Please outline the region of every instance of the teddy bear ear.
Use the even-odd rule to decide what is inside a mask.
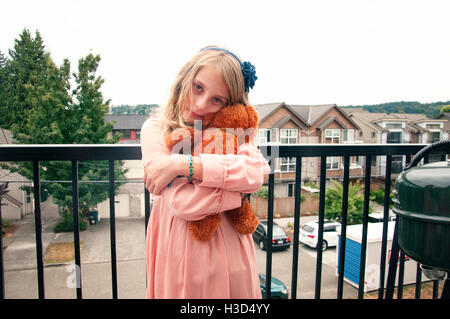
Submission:
[[[258,121],[259,123],[258,115],[256,111],[253,106],[249,105],[245,107],[245,109],[248,115],[248,126],[249,128],[253,128],[256,130],[258,127]]]

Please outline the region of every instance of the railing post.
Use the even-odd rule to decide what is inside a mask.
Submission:
[[[268,300],[271,296],[271,280],[272,274],[271,276],[272,270],[272,249],[273,227],[273,217],[274,195],[274,173],[270,173],[269,178],[268,203],[267,231],[266,254],[266,297]]]
[[[364,207],[362,223],[363,224],[361,248],[360,257],[361,255],[360,264],[360,271],[358,289],[358,299],[363,299],[364,292],[365,276],[365,269],[367,250],[368,224],[368,218],[370,202],[370,195],[371,173],[371,155],[367,155],[365,162],[365,172],[364,176],[365,180],[364,193]]]
[[[386,158],[385,186],[384,207],[383,229],[382,234],[382,239],[380,267],[379,288],[378,299],[383,299],[384,289],[385,274],[386,262],[387,242],[388,228],[388,223],[390,200],[391,174],[392,155],[387,155]]]
[[[35,222],[36,244],[37,272],[38,280],[38,293],[39,299],[45,299],[44,276],[43,264],[42,243],[42,229],[41,216],[40,193],[40,172],[39,161],[35,160],[33,162],[33,182],[34,194],[35,216]]]
[[[1,231],[3,226],[2,225],[2,212],[1,205],[2,207],[1,199],[0,197],[0,301],[2,298],[3,300],[5,295],[4,282],[4,272],[3,253],[3,244],[2,237],[3,239],[3,234]]]
[[[326,179],[326,156],[321,156],[320,173],[320,184],[319,207],[319,214],[318,219],[319,217],[318,230],[318,238],[316,250],[317,251],[316,270],[315,295],[315,299],[320,299],[321,282],[322,262],[322,249],[323,239],[324,221],[325,199],[326,183],[325,185]]]
[[[302,157],[296,157],[296,171],[295,190],[294,223],[293,249],[292,279],[291,288],[291,298],[296,300],[297,293],[298,262],[299,235],[300,215],[301,185],[301,177],[302,161]]]
[[[79,202],[78,179],[78,160],[72,160],[72,187],[73,209],[74,231],[74,238],[75,260],[76,288],[77,299],[82,299],[82,292],[81,269],[80,243],[80,239],[79,232],[80,231],[79,224]]]
[[[109,160],[109,193],[110,215],[110,235],[111,257],[111,265],[112,287],[112,299],[118,299],[117,288],[117,275],[116,252],[116,240],[115,217],[115,205],[114,182],[114,160]]]
[[[337,298],[342,300],[343,294],[343,283],[345,263],[346,234],[347,222],[348,200],[349,178],[349,162],[350,158],[347,154],[344,158],[344,171],[343,188],[342,203],[341,226],[341,230],[339,252],[339,266],[338,287]]]

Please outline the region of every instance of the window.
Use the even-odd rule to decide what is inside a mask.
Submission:
[[[372,156],[371,159],[371,166],[376,166],[377,161],[377,157],[376,156]]]
[[[325,131],[325,135],[326,143],[339,143],[340,141],[340,129],[326,129]]]
[[[271,129],[261,128],[263,129],[258,129],[258,144],[263,144],[267,143],[271,141]]]
[[[121,134],[120,140],[121,139],[130,139],[131,137],[131,130],[115,130],[114,129],[113,134]]]
[[[283,144],[296,144],[297,142],[298,130],[296,129],[281,129],[280,132],[280,142]]]
[[[426,128],[429,129],[436,129],[440,130],[441,129],[441,125],[439,124],[426,124]]]
[[[393,155],[392,157],[391,166],[391,170],[392,174],[399,174],[402,172],[403,168],[403,156]]]
[[[350,162],[350,168],[357,168],[362,167],[363,161],[363,156],[352,156]]]
[[[340,157],[327,157],[326,164],[326,169],[329,170],[335,170],[339,169],[340,159]]]
[[[296,161],[294,157],[283,157],[281,158],[280,159],[280,168],[281,172],[295,172]]]
[[[402,129],[402,123],[386,123],[386,129]]]
[[[441,161],[441,155],[439,154],[429,154],[428,157],[428,163],[439,162]]]
[[[388,132],[387,135],[387,143],[401,143],[402,139],[402,132]]]
[[[295,195],[295,183],[287,183],[287,196],[290,197],[294,197]]]
[[[429,134],[428,143],[432,143],[436,142],[440,140],[440,132],[430,132]]]
[[[354,129],[344,129],[343,132],[343,141],[346,142],[354,142]]]

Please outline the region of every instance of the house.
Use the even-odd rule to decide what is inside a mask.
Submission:
[[[12,173],[8,170],[0,168],[0,183],[2,184],[8,181],[8,189],[9,191],[2,201],[2,218],[8,219],[19,220],[25,215],[33,212],[34,208],[32,195],[20,189],[22,185],[31,186],[30,180],[16,173]],[[0,144],[12,144],[13,140],[11,132],[8,130],[0,128]]]
[[[360,138],[364,144],[371,143],[410,143],[429,144],[441,140],[449,138],[449,132],[444,128],[448,121],[444,118],[431,118],[423,114],[389,113],[372,113],[360,108],[343,108],[350,118],[361,127]],[[386,160],[384,156],[372,160],[372,176],[385,176]],[[406,163],[406,158],[403,156],[392,156],[392,173],[394,177],[401,172]],[[429,161],[436,161],[440,160],[440,156],[430,155]]]
[[[283,144],[307,144],[330,143],[359,143],[355,138],[360,130],[357,123],[353,120],[335,104],[315,105],[292,105],[282,102],[268,104],[254,105],[259,117],[259,127],[257,141],[258,145],[273,142]],[[294,196],[295,172],[295,158],[279,158],[275,164],[275,197],[289,197]],[[302,180],[307,181],[317,182],[320,177],[320,158],[302,158]],[[343,157],[327,157],[326,169],[328,178],[342,179],[343,174]],[[351,158],[350,173],[351,178],[361,177],[363,172],[360,159],[356,156]]]
[[[115,205],[116,217],[140,217],[144,216],[144,200],[143,173],[142,164],[140,160],[127,160],[123,162],[123,168],[127,169],[126,177],[128,182],[123,184],[119,189],[119,193],[115,197]],[[112,134],[120,133],[121,137],[118,144],[140,144],[140,131],[143,124],[150,115],[148,114],[144,115],[126,114],[119,115],[107,114],[104,118],[106,122],[114,122]],[[100,217],[105,218],[109,218],[109,199],[97,205]]]
[[[436,118],[436,119],[441,120],[445,120],[443,128],[443,133],[445,133],[447,134],[447,138],[450,138],[450,112],[446,112],[439,114]]]
[[[107,123],[114,122],[112,134],[116,134],[120,133],[121,135],[119,143],[123,143],[136,144],[140,143],[140,131],[143,124],[150,115],[141,115],[131,114],[121,115],[107,114],[104,118]]]

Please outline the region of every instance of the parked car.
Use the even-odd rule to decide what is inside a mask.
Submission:
[[[272,250],[281,249],[288,249],[290,246],[290,238],[286,234],[283,228],[275,222],[273,222],[272,243]],[[261,220],[252,236],[254,240],[259,246],[262,250],[266,250],[267,234],[267,220]]]
[[[272,276],[271,279],[271,299],[288,299],[288,295],[289,296],[287,287],[278,279]],[[259,278],[262,297],[265,298],[266,288],[266,278],[265,274],[259,274]]]
[[[314,221],[307,222],[300,230],[299,241],[303,244],[315,248],[317,247],[318,239],[318,229],[319,227],[318,220]],[[324,220],[324,228],[322,248],[323,251],[330,247],[337,246],[338,240],[338,236],[340,229],[341,224],[337,222],[330,221]]]
[[[379,212],[377,213],[373,213],[368,215],[368,222],[374,223],[379,222],[383,222],[384,214],[383,212]],[[396,218],[395,213],[394,215],[391,211],[389,212],[388,221],[395,221]]]

